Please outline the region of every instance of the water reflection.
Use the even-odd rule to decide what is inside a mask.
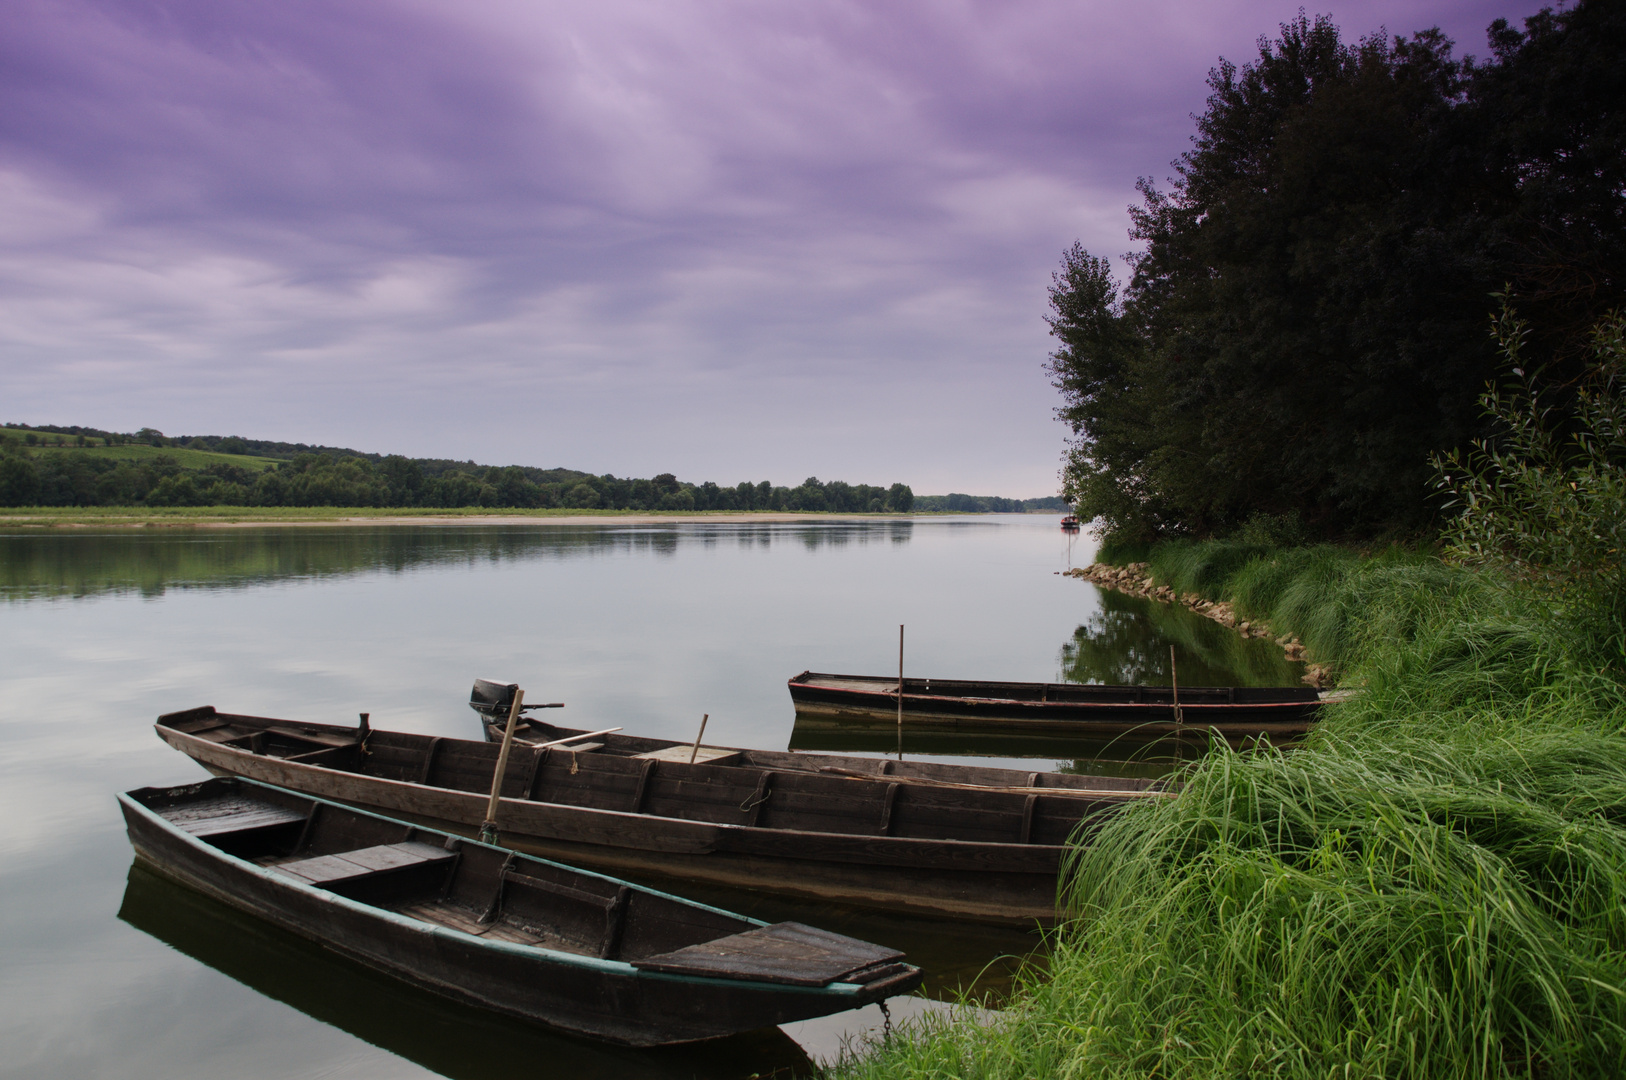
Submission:
[[[778,544],[794,544],[808,551],[877,543],[908,544],[914,523],[907,520],[780,523],[702,522],[548,525],[309,526],[99,530],[41,530],[0,533],[0,599],[11,601],[121,594],[157,597],[172,589],[234,589],[279,582],[343,577],[376,572],[401,573],[433,568],[450,569],[535,560],[595,558],[642,554],[672,556],[687,542],[705,549],[731,539],[739,549],[764,551]]]
[[[660,1080],[686,1080],[698,1074],[718,1079],[807,1075],[813,1063],[795,1042],[775,1028],[689,1046],[640,1050],[591,1043],[431,995],[346,960],[317,945],[168,880],[138,862],[130,867],[119,919],[266,996],[453,1080],[504,1080],[549,1075]]]
[[[1059,656],[1060,679],[1065,682],[1169,686],[1176,672],[1171,666],[1171,644],[1180,684],[1195,686],[1300,686],[1304,665],[1286,659],[1280,647],[1265,639],[1248,638],[1181,605],[1162,603],[1101,589],[1099,609],[1062,645]]]
[[[1062,644],[1058,654],[1058,682],[1170,686],[1176,673],[1185,686],[1298,686],[1304,665],[1286,659],[1280,648],[1265,639],[1247,638],[1182,606],[1100,590],[1100,607]],[[923,732],[906,728],[901,742],[904,754],[918,756],[969,756],[993,758],[1058,759],[1057,771],[1102,776],[1157,776],[1203,752],[1210,735],[1196,729],[1177,746],[1171,739],[1154,742],[990,731]],[[887,754],[899,749],[899,734],[890,725],[834,721],[824,717],[808,720],[798,715],[788,746],[796,750]]]

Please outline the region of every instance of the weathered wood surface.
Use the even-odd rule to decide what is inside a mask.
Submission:
[[[1059,867],[1065,844],[1147,788],[1147,781],[1121,781],[1122,787],[1093,789],[1090,778],[1045,774],[1041,795],[1034,773],[741,750],[738,764],[676,762],[635,757],[660,747],[631,737],[592,752],[557,750],[515,753],[501,783],[500,843],[516,849],[616,871],[945,917],[1027,925],[1054,920]],[[467,834],[480,829],[498,748],[488,743],[374,730],[346,764],[300,762],[296,731],[332,732],[330,728],[194,710],[159,718],[158,735],[215,773],[243,776]],[[981,790],[911,782],[911,777],[985,780]],[[842,762],[854,776],[814,772],[825,761]],[[259,737],[275,725],[283,735]],[[542,726],[550,738],[563,730]]]
[[[890,951],[835,934],[823,943],[793,930],[787,936],[810,943],[810,950],[776,959],[758,949],[755,966],[717,972],[640,970],[635,963],[767,928],[763,923],[624,882],[232,777],[179,787],[141,789],[119,797],[131,841],[141,859],[187,885],[433,993],[575,1032],[639,1046],[708,1038],[853,1008],[910,990],[920,981],[916,968],[880,972],[863,958]],[[242,825],[239,829],[196,828],[210,816]],[[816,983],[810,975],[834,972]]]
[[[718,938],[633,962],[639,969],[681,974],[734,976],[795,985],[820,986],[836,980],[859,979],[869,971],[902,959],[904,953],[795,922],[784,922]]]
[[[909,730],[937,734],[974,734],[997,733],[1114,738],[1132,742],[1161,740],[1184,734],[1204,738],[1210,731],[1231,739],[1257,735],[1275,739],[1304,733],[1314,723],[1321,703],[1316,689],[1305,687],[1181,687],[1177,719],[1173,688],[1163,687],[904,679],[901,721]],[[874,726],[899,723],[898,680],[890,677],[823,674],[808,671],[791,678],[788,683],[800,728],[819,725]]]

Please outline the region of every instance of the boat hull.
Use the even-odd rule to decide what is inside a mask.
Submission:
[[[195,837],[167,827],[161,818],[126,796],[120,796],[128,833],[138,858],[163,875],[351,959],[449,999],[591,1037],[640,1047],[702,1040],[858,1007],[901,990],[892,987],[812,988],[706,979],[635,970],[630,964],[573,956],[479,937],[420,922],[303,885],[243,859],[232,858]]]
[[[1001,843],[762,828],[507,797],[499,802],[502,845],[565,862],[636,877],[684,881],[926,916],[1030,927],[1056,920],[1058,876],[1065,847],[1062,843]],[[243,777],[402,818],[464,836],[477,836],[485,816],[487,795],[296,762],[216,742],[160,723],[158,735],[216,775]],[[1123,805],[1112,795],[1087,803],[1100,812]],[[880,793],[888,786],[866,780],[852,782]],[[1026,798],[1029,818],[1038,795]]]
[[[999,683],[910,679],[903,686],[901,721],[910,732],[937,735],[1006,735],[1072,737],[1125,742],[1154,742],[1181,738],[1205,740],[1215,735],[1231,740],[1261,737],[1274,741],[1303,735],[1314,724],[1320,703],[1312,689],[1194,688],[1181,690],[1178,717],[1170,688],[1072,686],[1067,684]],[[896,679],[804,672],[788,681],[799,727],[806,729],[893,726],[901,723]]]

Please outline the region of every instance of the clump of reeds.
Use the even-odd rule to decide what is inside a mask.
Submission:
[[[1237,545],[1187,544],[1151,552],[1153,569],[1181,591],[1215,591],[1339,662],[1356,697],[1326,710],[1317,732],[1297,751],[1215,749],[1183,772],[1179,798],[1141,804],[1114,816],[1075,852],[1064,893],[1076,917],[1057,932],[1047,974],[1029,979],[1017,1005],[992,1024],[934,1022],[838,1067],[842,1075],[880,1077],[1612,1077],[1626,1073],[1626,694],[1595,655],[1598,644],[1576,635],[1538,594],[1412,553],[1363,559],[1331,549],[1236,551]]]

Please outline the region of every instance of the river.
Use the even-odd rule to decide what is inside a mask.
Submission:
[[[899,624],[905,625],[906,671],[940,678],[1168,682],[1171,644],[1182,683],[1290,684],[1298,672],[1265,642],[1247,642],[1190,612],[1108,594],[1058,572],[1090,562],[1089,540],[1064,536],[1051,515],[847,521],[634,523],[0,531],[0,1046],[0,1077],[320,1077],[741,1076],[828,1058],[881,1023],[876,1009],[700,1047],[647,1053],[608,1049],[460,1008],[396,985],[134,868],[113,795],[126,788],[197,780],[203,771],[153,736],[156,714],[206,704],[241,713],[345,724],[366,710],[374,727],[478,738],[467,690],[478,675],[521,683],[530,699],[566,702],[559,723],[684,739],[710,714],[706,742],[783,750],[794,736],[786,679],[800,671],[894,673]],[[904,948],[928,971],[927,998],[1005,990],[1015,957],[1036,949],[1031,935],[785,906],[747,895],[703,897],[761,917],[789,915]],[[1060,754],[1022,767],[1137,772],[1160,766]],[[934,1007],[925,997],[894,1007],[896,1017]]]

